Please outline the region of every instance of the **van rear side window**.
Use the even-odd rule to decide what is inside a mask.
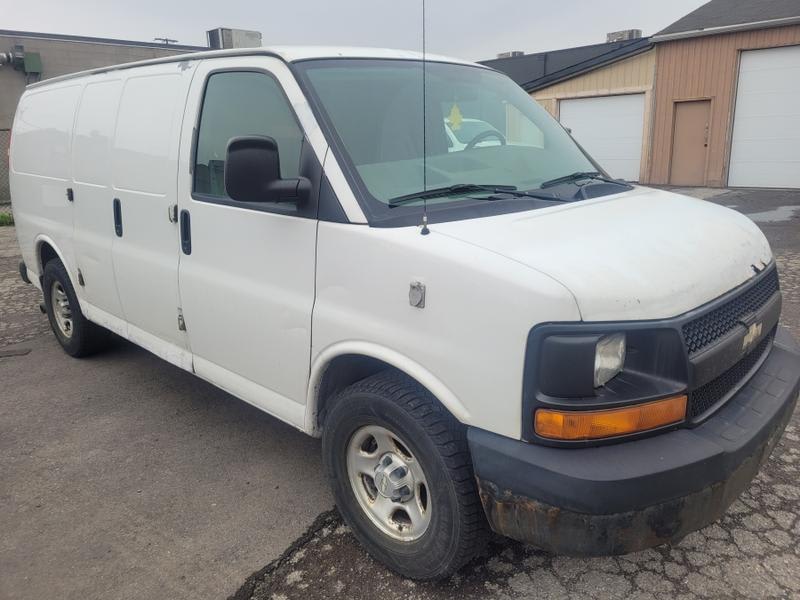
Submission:
[[[230,139],[238,136],[257,135],[269,136],[276,140],[280,155],[281,176],[285,179],[298,177],[303,135],[290,106],[278,83],[267,74],[255,72],[221,72],[210,75],[206,88],[200,121],[194,172],[194,192],[215,197],[225,197],[224,178],[224,168],[227,145]]]

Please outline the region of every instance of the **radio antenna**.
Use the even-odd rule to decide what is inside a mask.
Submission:
[[[423,190],[427,192],[427,123],[426,100],[427,77],[426,62],[426,0],[421,0],[422,8],[422,104],[423,126]],[[428,228],[427,199],[423,194],[423,211],[421,229],[421,235],[428,235],[430,232]]]

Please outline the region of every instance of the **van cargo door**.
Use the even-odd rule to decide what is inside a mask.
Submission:
[[[108,227],[113,236],[113,253],[114,269],[121,306],[128,324],[128,335],[133,341],[182,366],[190,366],[185,333],[178,325],[179,294],[178,285],[179,238],[176,224],[170,218],[170,209],[177,201],[177,170],[180,134],[186,98],[196,63],[182,62],[152,66],[128,71],[123,85],[112,153],[113,192],[107,200]]]
[[[95,77],[84,87],[75,121],[74,139],[72,147],[73,183],[74,246],[77,265],[81,272],[83,281],[82,292],[84,298],[92,307],[115,317],[120,321],[108,320],[103,324],[109,327],[125,319],[115,281],[112,254],[112,245],[115,237],[111,221],[112,177],[111,150],[113,146],[117,114],[123,82],[119,76],[104,74]],[[126,330],[116,332],[125,335]]]

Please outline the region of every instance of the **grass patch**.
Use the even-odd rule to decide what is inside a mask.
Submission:
[[[4,212],[0,212],[0,226],[13,226],[14,222],[13,215],[10,213]]]

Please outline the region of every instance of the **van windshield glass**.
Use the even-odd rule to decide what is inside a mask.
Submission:
[[[393,200],[434,188],[453,188],[461,191],[426,199],[429,206],[475,201],[476,193],[468,184],[508,186],[518,190],[536,190],[545,182],[574,172],[591,172],[597,169],[558,123],[522,89],[506,76],[490,70],[474,66],[432,62],[426,64],[425,106],[423,111],[423,62],[411,60],[334,59],[302,62],[296,64],[317,100],[322,118],[327,120],[330,129],[363,195],[379,209],[389,207]]]

